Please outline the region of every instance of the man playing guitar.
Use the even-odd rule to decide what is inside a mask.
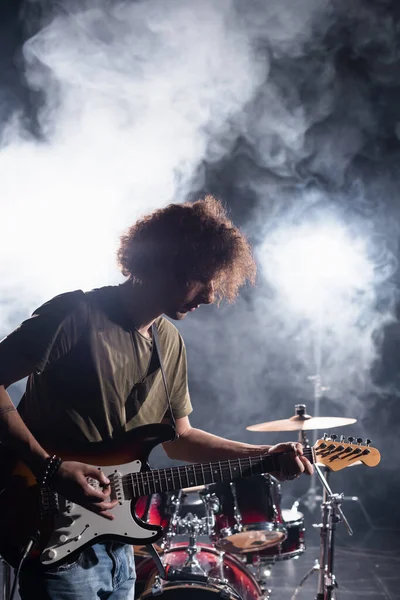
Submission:
[[[190,426],[189,415],[192,410],[187,383],[186,353],[184,343],[176,327],[162,315],[178,321],[200,306],[222,300],[233,301],[242,285],[254,282],[256,269],[249,243],[228,218],[222,204],[210,195],[193,203],[172,204],[139,220],[122,236],[117,259],[126,280],[122,285],[104,287],[85,293],[79,290],[59,295],[43,305],[0,343],[0,433],[2,443],[22,461],[36,478],[39,486],[48,486],[69,500],[112,521],[118,499],[110,497],[110,480],[96,467],[78,460],[61,460],[52,449],[61,447],[73,449],[83,443],[93,444],[121,439],[136,427],[161,422],[169,416],[159,358],[152,339],[152,326],[157,329],[177,438],[162,445],[169,458],[190,462],[221,460],[284,452],[279,478],[288,480],[304,472],[312,474],[312,464],[303,456],[302,445],[293,442],[272,446],[257,446],[225,439]],[[72,600],[83,598],[133,599],[135,576],[132,545],[110,540],[93,544],[55,568],[42,565],[38,558],[29,562],[20,575],[20,595],[23,600],[37,599]],[[28,375],[26,390],[17,411],[6,391],[6,387]]]

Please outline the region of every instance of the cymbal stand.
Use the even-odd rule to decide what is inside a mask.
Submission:
[[[334,494],[331,489],[328,483],[328,477],[325,477],[321,469],[317,464],[313,466],[323,486],[323,501],[321,509],[322,515],[322,522],[320,525],[320,557],[302,579],[299,585],[296,589],[291,599],[294,600],[303,584],[313,572],[318,571],[318,583],[317,594],[314,600],[335,600],[335,596],[334,591],[338,586],[334,572],[334,560],[335,538],[336,524],[343,522],[349,534],[353,536],[353,531],[349,523],[340,506],[344,496],[343,494]]]

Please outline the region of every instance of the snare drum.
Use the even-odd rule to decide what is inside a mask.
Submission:
[[[300,512],[293,510],[282,509],[282,515],[287,532],[287,536],[285,540],[277,546],[268,548],[261,551],[254,555],[254,563],[259,561],[263,564],[271,564],[277,561],[281,561],[299,557],[305,551],[304,524],[304,515]]]
[[[248,478],[236,480],[227,484],[215,484],[206,486],[209,493],[215,494],[219,501],[219,510],[215,516],[215,524],[213,538],[216,547],[229,553],[240,554],[258,551],[276,546],[286,539],[287,532],[282,518],[280,506],[281,493],[279,481],[270,475],[261,475]]]
[[[171,582],[159,580],[153,560],[149,558],[140,563],[137,567],[137,588],[140,600],[149,600],[156,596],[161,596],[167,600],[209,600],[221,598],[228,600],[259,600],[262,596],[262,592],[254,577],[236,557],[219,552],[209,545],[203,544],[198,544],[198,550],[195,556],[202,572],[207,575],[211,581],[204,582],[176,581]],[[163,563],[177,569],[182,569],[189,558],[187,541],[173,546],[164,552]]]

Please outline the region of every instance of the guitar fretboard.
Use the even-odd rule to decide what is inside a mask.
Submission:
[[[281,454],[276,453],[267,455],[234,459],[209,463],[191,464],[176,467],[133,473],[123,476],[123,486],[125,498],[130,499],[162,492],[167,492],[200,485],[227,482],[235,479],[270,473],[279,473],[281,466]],[[312,448],[304,448],[304,455],[313,463]]]

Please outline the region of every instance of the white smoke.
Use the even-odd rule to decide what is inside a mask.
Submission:
[[[119,234],[140,215],[165,204],[185,197],[196,168],[209,155],[214,161],[229,150],[230,136],[229,121],[242,109],[260,83],[265,67],[262,62],[255,60],[251,37],[241,25],[232,1],[191,3],[179,0],[168,3],[153,0],[145,2],[115,2],[65,3],[47,25],[25,43],[24,50],[27,80],[31,88],[43,93],[44,103],[39,112],[39,121],[46,138],[41,142],[28,138],[16,116],[5,129],[0,157],[2,222],[0,277],[4,302],[0,328],[7,330],[15,308],[28,305],[32,308],[39,302],[68,289],[87,288],[116,281],[115,252]],[[212,144],[215,136],[221,141]]]
[[[226,0],[189,3],[183,0],[127,2],[92,1],[87,3],[66,1],[24,46],[27,80],[32,89],[40,91],[44,100],[38,118],[45,139],[39,143],[26,134],[17,115],[6,127],[0,158],[0,176],[3,234],[0,242],[3,309],[0,328],[6,331],[44,299],[68,289],[89,288],[119,280],[114,258],[119,234],[140,215],[169,202],[183,200],[191,190],[204,186],[202,166],[228,157],[230,185],[244,198],[243,214],[248,217],[247,232],[260,244],[276,244],[276,233],[298,223],[305,224],[317,206],[321,216],[346,210],[351,203],[360,208],[360,223],[352,229],[373,240],[382,215],[361,184],[339,194],[353,160],[376,125],[367,89],[339,72],[335,60],[341,41],[326,45],[324,39],[338,17],[329,0],[310,0],[244,3]],[[233,415],[242,421],[242,405],[255,414],[264,403],[276,418],[278,397],[302,399],[313,390],[307,378],[315,373],[313,338],[316,324],[301,319],[283,303],[278,289],[270,290],[263,279],[271,280],[267,265],[260,273],[258,294],[252,302],[240,301],[237,306],[189,319],[183,326],[196,378],[205,379],[223,408],[229,401]],[[361,392],[368,384],[368,370],[376,355],[372,335],[388,316],[374,311],[375,290],[369,288],[358,304],[349,305],[324,338],[323,375],[341,409],[361,411]],[[353,28],[356,49],[361,55],[367,47],[362,28]],[[254,213],[247,213],[247,198],[256,198]],[[293,403],[290,399],[280,415],[290,416]],[[375,23],[367,12],[365,23]]]

